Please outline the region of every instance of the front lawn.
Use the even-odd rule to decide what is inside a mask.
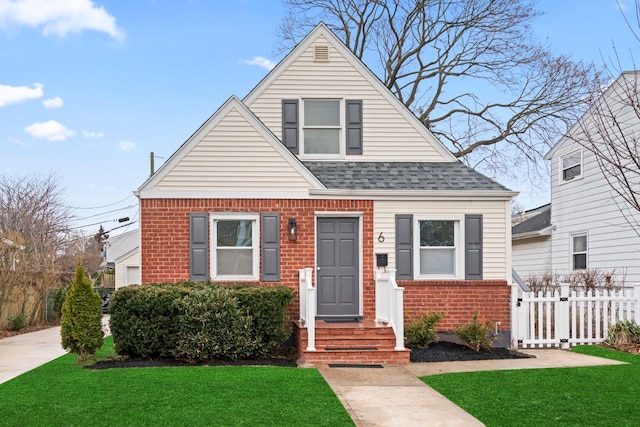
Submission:
[[[15,426],[137,426],[141,425],[174,426],[353,426],[351,419],[338,399],[317,370],[275,367],[181,367],[87,370],[75,364],[76,356],[67,355],[0,385],[0,425]],[[109,337],[99,355],[113,354],[113,340]]]
[[[512,371],[494,371],[451,374],[424,377],[420,379],[463,408],[488,426],[632,426],[640,425],[640,412],[637,407],[640,396],[640,356],[617,352],[594,346],[580,346],[572,351],[624,361],[631,364],[625,365],[573,368],[536,369]]]

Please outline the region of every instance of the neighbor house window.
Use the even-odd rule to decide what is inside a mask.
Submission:
[[[212,243],[211,258],[212,278],[221,279],[257,279],[259,262],[259,214],[252,214],[226,213],[222,214],[212,214]]]
[[[563,182],[569,181],[581,176],[582,174],[582,169],[581,165],[582,161],[582,156],[581,151],[576,151],[561,157],[562,179]]]
[[[585,270],[587,267],[587,233],[582,233],[580,234],[575,234],[571,236],[572,269],[573,270]]]
[[[341,102],[337,100],[313,99],[305,99],[303,109],[303,150],[304,154],[315,155],[323,155],[332,154],[339,155],[341,152],[341,136],[342,132],[341,113]]]
[[[460,233],[459,228],[459,221],[451,220],[418,220],[417,223],[419,231],[419,261],[417,264],[419,267],[419,276],[429,276],[452,277],[457,276],[459,267],[459,237]]]

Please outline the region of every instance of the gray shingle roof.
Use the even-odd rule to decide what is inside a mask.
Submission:
[[[540,231],[550,226],[551,210],[550,205],[549,208],[534,216],[512,227],[512,236],[536,231]]]
[[[493,191],[500,192],[509,190],[505,187],[476,171],[459,162],[344,162],[306,161],[302,163],[329,189],[364,190],[402,190],[425,191]]]

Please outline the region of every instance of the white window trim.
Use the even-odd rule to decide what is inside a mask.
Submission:
[[[418,279],[464,279],[464,237],[465,233],[464,224],[464,215],[458,215],[420,216],[414,215],[413,231],[413,237],[414,277]],[[420,274],[420,229],[419,225],[420,221],[454,221],[455,245],[455,270],[453,275],[449,274],[432,274],[424,275]]]
[[[299,119],[300,127],[300,158],[304,160],[320,160],[345,159],[346,147],[345,100],[341,98],[330,97],[326,98],[316,97],[300,98]],[[338,127],[340,128],[339,137],[339,153],[335,154],[309,154],[305,152],[304,140],[305,142],[304,134],[306,126],[305,122],[304,103],[306,100],[315,101],[339,101],[339,115],[340,123]],[[323,128],[316,126],[309,126],[309,128]],[[334,129],[337,127],[325,127],[328,129]]]
[[[560,185],[567,184],[582,179],[584,174],[584,160],[583,151],[580,147],[580,149],[570,151],[561,155],[560,154],[558,165],[559,170],[558,175]],[[563,174],[564,170],[563,163],[563,159],[575,153],[580,153],[580,174],[571,179],[567,180],[563,180]]]
[[[581,232],[571,233],[569,237],[570,241],[569,242],[569,246],[570,250],[569,255],[569,271],[583,271],[588,270],[589,262],[589,239],[588,232],[584,231],[586,232]],[[577,254],[585,253],[585,269],[574,269],[574,263],[573,258],[576,253],[574,250],[574,237],[580,237],[585,235],[586,239],[586,250],[583,252],[577,252]]]
[[[211,244],[210,242],[210,262],[211,278],[217,280],[248,280],[255,281],[259,280],[260,244],[260,213],[232,212],[212,212],[210,215]],[[250,220],[254,221],[252,228],[253,256],[252,265],[253,275],[217,275],[216,254],[217,231],[216,222],[220,220]]]

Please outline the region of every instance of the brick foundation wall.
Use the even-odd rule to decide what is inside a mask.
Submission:
[[[290,320],[297,319],[299,311],[298,286],[298,270],[315,266],[315,212],[362,212],[363,248],[363,298],[365,318],[374,318],[374,299],[373,268],[374,263],[373,244],[373,202],[369,200],[306,200],[272,199],[141,199],[140,205],[141,251],[142,283],[177,282],[189,280],[189,213],[200,212],[280,212],[280,282],[245,282],[269,286],[282,285],[291,287],[296,294],[294,306],[289,311]],[[287,228],[288,218],[296,217],[298,229],[298,238],[296,242],[290,242],[287,237]]]
[[[478,311],[479,319],[494,322],[500,322],[499,330],[504,331],[510,330],[510,288],[506,281],[486,280],[482,281],[448,280],[432,281],[398,281],[398,285],[404,288],[404,307],[405,323],[410,322],[415,319],[421,314],[430,310],[444,313],[445,315],[438,324],[438,331],[453,331],[458,327],[471,321],[473,316]]]

